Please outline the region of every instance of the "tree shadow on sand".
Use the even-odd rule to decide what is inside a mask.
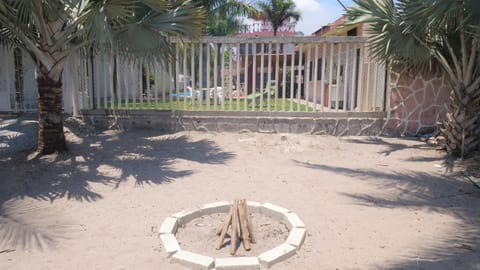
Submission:
[[[35,120],[36,116],[34,115],[29,115],[24,117],[14,118],[0,118],[0,157],[9,153],[19,151],[14,149],[31,149],[35,146],[36,140],[36,133],[37,121]]]
[[[175,168],[175,162],[182,159],[203,164],[223,164],[233,157],[232,153],[223,151],[212,140],[192,140],[186,136],[158,134],[154,130],[133,132],[106,132],[96,135],[87,134],[70,129],[67,134],[70,152],[31,159],[28,158],[29,151],[19,152],[0,153],[0,175],[2,175],[0,182],[0,248],[7,247],[42,249],[51,245],[64,236],[64,228],[47,224],[48,215],[57,215],[54,213],[34,214],[39,209],[26,209],[16,203],[25,200],[53,201],[63,198],[83,202],[92,202],[102,199],[102,194],[94,189],[98,184],[117,188],[124,183],[133,183],[137,185],[156,185],[167,184],[193,174],[194,171]]]
[[[368,138],[364,138],[360,139],[356,138],[350,138],[344,139],[344,141],[357,144],[381,145],[385,147],[385,150],[379,152],[379,154],[384,154],[382,155],[388,156],[393,153],[399,151],[409,148],[422,149],[432,149],[432,147],[424,143],[420,142],[415,138],[403,138],[404,143],[402,143],[402,140],[395,140],[395,142],[391,142],[384,138],[374,137],[370,137]],[[414,142],[419,142],[413,145],[405,142],[409,142],[407,141]]]
[[[394,143],[388,140],[389,139],[374,137],[364,138],[360,139],[352,138],[345,139],[344,141],[351,143],[359,144],[378,145],[382,145],[386,150],[379,151],[378,154],[389,156],[393,153],[408,149],[429,150],[434,149],[441,150],[440,146],[434,145],[430,145],[426,143],[421,141],[417,138],[412,137],[410,138],[396,139]],[[420,162],[424,162],[437,161],[443,165],[449,172],[453,171],[455,164],[455,159],[451,157],[445,157],[441,156],[437,157],[431,157],[420,156],[416,157],[410,157],[405,161]]]
[[[454,235],[449,235],[441,246],[431,246],[422,251],[422,257],[415,260],[404,260],[388,262],[383,265],[378,265],[378,269],[480,269],[480,190],[470,182],[459,175],[440,175],[414,171],[393,171],[388,172],[369,169],[352,169],[344,167],[332,166],[295,161],[297,165],[321,171],[326,171],[354,178],[359,181],[366,181],[380,190],[395,190],[397,194],[394,198],[388,194],[383,195],[373,194],[354,194],[342,193],[363,206],[381,208],[420,209],[450,215],[460,221],[461,225],[456,228]],[[434,260],[424,258],[435,258]]]

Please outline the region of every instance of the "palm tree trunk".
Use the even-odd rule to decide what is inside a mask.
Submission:
[[[465,90],[468,88],[461,85],[455,85],[450,96],[451,102],[447,106],[447,117],[441,130],[446,139],[446,149],[449,154],[463,158],[468,156],[478,149],[479,151],[480,143],[480,115],[478,111],[479,96],[475,92],[469,93]]]
[[[49,78],[47,74],[42,75],[37,80],[39,94],[38,99],[39,121],[37,151],[41,154],[50,154],[56,152],[66,151],[66,143],[63,131],[62,91],[62,83],[60,78],[58,81]]]

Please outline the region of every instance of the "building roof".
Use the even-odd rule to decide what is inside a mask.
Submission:
[[[327,25],[323,26],[313,33],[314,36],[336,36],[341,35],[352,29],[356,28],[359,24],[353,24],[347,26],[343,24],[348,21],[347,20],[345,16],[342,16],[338,18],[333,22]]]

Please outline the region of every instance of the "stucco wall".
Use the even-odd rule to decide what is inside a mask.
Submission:
[[[387,102],[387,117],[384,128],[384,134],[396,136],[404,135],[408,136],[417,135],[433,131],[437,128],[437,124],[445,119],[445,104],[449,99],[450,88],[447,83],[444,76],[430,74],[413,74],[407,70],[401,70],[397,68],[393,68],[390,77],[390,81],[391,89],[389,99],[389,105]]]

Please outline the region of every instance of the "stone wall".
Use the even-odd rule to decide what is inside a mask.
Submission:
[[[445,104],[449,99],[450,88],[447,83],[444,76],[429,74],[412,74],[406,70],[402,70],[394,68],[391,73],[390,82],[391,87],[389,105],[387,102],[387,118],[383,130],[383,135],[398,136],[413,136],[431,132],[437,129],[437,123],[443,121],[446,115]]]
[[[260,112],[199,112],[146,110],[130,111],[122,110],[83,110],[82,114],[85,121],[100,130],[111,129],[129,130],[134,129],[154,129],[160,132],[171,133],[186,130],[217,132],[249,132],[272,133],[289,133],[342,136],[376,136],[380,134],[384,122],[385,114],[381,112],[340,112],[318,113]]]

